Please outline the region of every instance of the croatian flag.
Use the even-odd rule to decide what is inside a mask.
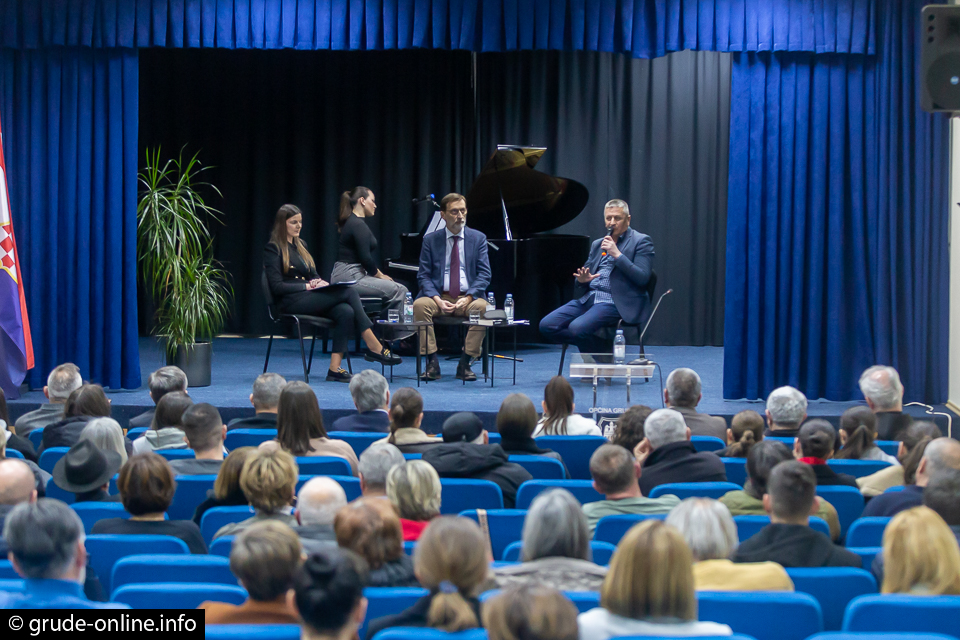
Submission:
[[[9,399],[19,398],[19,388],[28,370],[34,367],[34,358],[25,298],[17,253],[11,216],[2,143],[2,131],[0,131],[0,386]]]

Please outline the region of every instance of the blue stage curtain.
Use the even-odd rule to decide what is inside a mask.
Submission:
[[[137,325],[136,238],[138,85],[138,55],[135,49],[49,49],[20,51],[0,48],[0,112],[11,202],[32,330],[36,366],[27,376],[33,388],[44,385],[48,371],[67,360],[78,365],[84,377],[114,388],[137,388],[140,384]]]
[[[779,385],[794,385],[809,397],[848,400],[860,397],[857,380],[865,367],[881,362],[898,368],[909,399],[939,402],[946,398],[948,330],[948,128],[946,119],[919,110],[919,29],[921,0],[882,0],[876,57],[761,53],[737,54],[733,66],[727,227],[724,398],[762,398]]]
[[[0,0],[0,47],[37,48],[48,46],[134,47],[138,46],[334,50],[426,48],[501,51],[540,49],[622,52],[649,59],[682,49],[729,51],[806,51],[818,53],[874,53],[874,0]]]

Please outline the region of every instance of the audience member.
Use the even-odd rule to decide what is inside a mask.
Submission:
[[[128,455],[127,445],[133,446],[128,439],[124,437],[123,431],[118,422],[112,418],[97,418],[89,422],[81,432],[79,441],[89,441],[102,450],[114,452],[120,456],[121,464],[127,463]]]
[[[837,473],[827,464],[827,460],[833,457],[836,438],[836,430],[828,421],[821,419],[812,419],[801,426],[794,444],[794,455],[800,462],[810,465],[814,472],[818,486],[849,486],[859,489],[855,478],[849,474]]]
[[[393,444],[403,453],[422,453],[442,442],[439,438],[427,434],[420,429],[423,416],[423,403],[422,396],[413,388],[405,387],[396,391],[391,398],[389,420],[389,436],[376,442]]]
[[[212,490],[208,490],[206,499],[197,506],[192,519],[195,523],[200,525],[204,513],[211,508],[223,506],[243,506],[249,503],[240,485],[240,479],[243,466],[248,456],[257,449],[253,447],[240,447],[232,451],[224,460],[220,468]]]
[[[877,446],[875,442],[877,438],[876,429],[877,416],[867,407],[861,406],[855,406],[848,409],[841,415],[839,434],[842,447],[835,457],[839,459],[871,460],[884,461],[894,465],[901,465],[897,458],[886,453]]]
[[[22,592],[0,592],[0,609],[126,609],[127,605],[91,601],[84,593],[85,575],[88,571],[83,524],[74,510],[58,500],[40,499],[35,502],[25,501],[15,507],[6,515],[3,527],[3,535],[14,570],[25,579]]]
[[[715,500],[704,498],[687,498],[671,511],[665,522],[680,531],[692,553],[694,563],[693,570],[695,589],[699,591],[794,591],[794,585],[783,567],[775,562],[733,563],[730,559],[737,550],[739,543],[737,528],[729,511],[723,504]]]
[[[514,508],[517,490],[522,483],[533,478],[531,474],[518,464],[509,462],[506,452],[497,444],[490,445],[488,435],[479,418],[474,413],[460,412],[449,417],[443,424],[443,444],[436,445],[423,452],[423,460],[433,466],[441,478],[464,478],[488,480],[494,482],[501,488],[505,508]]]
[[[294,577],[294,603],[303,623],[302,639],[307,640],[329,638],[340,640],[351,640],[359,637],[359,629],[366,617],[367,601],[362,594],[367,582],[366,563],[350,551],[335,548],[307,557]]]
[[[165,394],[156,405],[150,427],[143,435],[134,440],[133,447],[134,453],[142,453],[159,450],[178,449],[187,449],[186,435],[182,427],[184,414],[194,403],[189,395],[181,391],[176,391]]]
[[[702,398],[702,388],[700,376],[693,370],[688,368],[678,368],[670,373],[666,382],[666,388],[663,392],[665,407],[674,409],[681,414],[692,435],[716,437],[723,440],[727,431],[727,425],[725,419],[697,412],[696,407]]]
[[[359,458],[358,470],[362,497],[386,497],[386,487],[387,477],[392,468],[404,465],[406,461],[403,455],[396,446],[383,442],[373,444],[363,451]]]
[[[413,559],[404,552],[402,530],[399,518],[389,502],[375,498],[361,498],[345,506],[337,512],[334,524],[337,544],[356,553],[366,561],[369,569],[368,587],[418,587],[419,583],[414,573]]]
[[[239,429],[276,429],[279,400],[282,390],[286,383],[285,379],[277,373],[268,372],[260,375],[255,379],[249,399],[255,410],[255,415],[250,417],[238,418],[230,421],[227,426],[228,430]]]
[[[280,448],[294,456],[325,456],[342,458],[348,462],[353,476],[357,475],[358,459],[352,447],[346,441],[331,439],[327,436],[317,398],[314,392],[305,382],[295,381],[287,384],[281,393],[277,421],[278,434],[277,440],[265,442],[259,446],[263,449],[273,449]]]
[[[268,520],[277,520],[291,527],[297,524],[296,518],[291,514],[291,507],[295,497],[295,490],[298,479],[298,468],[293,457],[285,451],[257,449],[248,456],[243,465],[240,477],[240,486],[249,503],[254,509],[254,517],[238,522],[225,525],[216,532],[214,538],[236,534],[257,522]]]
[[[33,503],[37,501],[38,497],[35,480],[32,470],[23,461],[7,458],[0,461],[0,529],[2,529],[5,519],[15,506],[24,503]],[[6,557],[7,550],[5,541],[0,537],[0,558]]]
[[[358,413],[341,417],[333,422],[333,431],[362,432],[379,432],[388,433],[390,429],[390,394],[388,382],[384,376],[372,369],[366,369],[353,376],[349,384],[349,390],[354,404]]]
[[[180,368],[170,365],[161,368],[150,374],[147,385],[151,399],[155,406],[165,394],[177,391],[187,392],[188,384],[186,375]],[[129,420],[128,429],[148,427],[153,423],[154,409],[151,409]]]
[[[334,520],[337,514],[347,503],[345,491],[336,481],[328,477],[313,477],[302,486],[297,497],[297,504],[294,515],[298,524],[293,530],[299,537],[306,553],[309,554],[338,544],[334,530]]]
[[[926,506],[919,506],[904,511],[894,516],[884,531],[883,541],[884,573],[880,593],[889,594],[928,595],[960,595],[960,546],[954,533],[936,512]]]
[[[514,393],[507,396],[501,404],[496,419],[497,430],[501,437],[500,447],[509,455],[531,455],[547,457],[557,460],[564,466],[564,474],[566,478],[570,477],[561,455],[549,449],[543,449],[539,447],[533,437],[537,422],[537,415],[533,402],[523,393]]]
[[[414,552],[415,573],[422,584],[429,592],[408,609],[398,614],[381,617],[369,623],[366,636],[373,639],[380,630],[395,627],[426,627],[452,632],[480,627],[480,604],[477,598],[487,578],[489,562],[487,547],[479,526],[471,519],[455,517],[439,517],[425,531]]]
[[[771,472],[763,500],[764,507],[771,519],[771,523],[740,545],[733,560],[739,563],[751,563],[773,561],[784,567],[824,567],[839,566],[862,567],[861,556],[833,544],[828,536],[809,527],[809,516],[817,513],[816,477],[811,467],[798,461],[785,461],[776,465]]]
[[[90,440],[82,440],[75,445],[55,464],[52,475],[54,483],[61,489],[75,494],[75,502],[120,502],[120,495],[112,496],[108,494],[110,480],[123,464],[120,455],[113,451],[99,449]]]
[[[646,420],[653,411],[650,407],[643,405],[633,405],[617,418],[615,429],[610,439],[611,443],[623,447],[633,454],[637,447],[644,439],[644,424]]]
[[[64,412],[64,418],[57,422],[44,427],[41,444],[37,451],[38,457],[44,450],[54,447],[69,447],[76,444],[84,427],[93,419],[101,417],[110,417],[111,413],[110,401],[106,397],[102,387],[96,384],[85,384],[72,392],[65,403]]]
[[[728,636],[733,634],[729,626],[712,622],[698,622],[691,553],[679,532],[659,520],[648,520],[632,527],[620,542],[601,590],[600,607],[580,614],[578,618],[580,640],[601,640],[621,636]]]
[[[544,390],[544,399],[542,403],[543,415],[537,423],[534,433],[534,437],[545,435],[602,435],[599,427],[594,420],[575,413],[574,390],[565,377],[557,375],[551,378]]]
[[[901,465],[888,467],[866,477],[858,478],[857,482],[862,494],[869,498],[877,496],[883,493],[891,487],[911,485],[915,483],[916,471],[923,456],[926,446],[933,440],[943,435],[935,423],[928,421],[915,421],[903,430],[897,457]]]
[[[752,446],[762,440],[765,424],[763,417],[757,412],[750,410],[739,411],[732,419],[731,428],[726,431],[726,440],[728,447],[716,453],[719,457],[725,457],[746,458]]]
[[[487,630],[489,640],[578,640],[577,609],[567,597],[555,589],[531,584],[507,588],[484,603],[482,617],[483,625]]]
[[[184,541],[192,554],[207,554],[207,548],[197,524],[188,520],[165,520],[164,515],[172,502],[176,486],[173,473],[168,462],[156,453],[145,453],[131,456],[126,464],[121,467],[117,483],[122,502],[127,512],[131,514],[130,518],[112,518],[100,520],[93,525],[92,534],[146,534],[174,536]]]
[[[0,387],[0,447],[7,448],[20,452],[24,459],[33,463],[37,462],[37,454],[32,443],[26,438],[15,434],[10,430],[8,430],[9,422],[9,416],[5,394]]]
[[[907,414],[903,413],[903,395],[904,389],[897,371],[893,367],[876,365],[865,370],[859,379],[859,385],[868,406],[877,416],[876,431],[880,440],[901,440],[905,429],[911,424],[912,418]]]
[[[747,459],[746,467],[748,478],[743,490],[730,491],[720,498],[720,502],[725,505],[733,516],[744,515],[766,515],[763,500],[770,474],[775,466],[781,462],[795,459],[789,449],[781,442],[774,440],[765,440],[752,447]],[[839,539],[840,527],[837,511],[827,500],[818,499],[819,507],[816,515],[826,521],[829,527],[831,538],[835,541]]]
[[[703,482],[726,481],[725,467],[719,457],[709,452],[698,452],[690,441],[690,430],[683,420],[683,416],[673,409],[662,409],[652,412],[644,424],[645,440],[639,444],[634,454],[641,463],[642,474],[639,479],[640,490],[647,497],[655,487],[662,484],[682,482]]]
[[[223,463],[225,450],[223,445],[226,433],[226,427],[223,423],[219,411],[213,406],[207,403],[192,404],[182,415],[181,422],[187,444],[194,453],[194,459],[179,459],[171,461],[171,467],[177,475],[216,475]]]
[[[301,565],[303,552],[300,540],[287,525],[273,520],[254,524],[240,533],[233,542],[230,554],[230,569],[241,585],[249,594],[247,600],[239,605],[220,602],[205,601],[197,608],[204,611],[205,624],[298,624],[300,619],[288,594],[292,586],[294,576]]]
[[[431,465],[421,460],[412,460],[403,465],[393,466],[386,477],[386,494],[399,515],[404,541],[417,541],[430,522],[439,515],[441,504],[441,486],[438,473]]]
[[[502,587],[521,585],[539,585],[565,591],[599,591],[607,572],[606,568],[592,562],[592,553],[586,519],[576,498],[565,489],[553,489],[541,493],[535,497],[524,521],[522,540],[521,564],[497,569],[495,573],[496,582]]]
[[[788,437],[795,438],[798,434],[800,426],[807,414],[807,398],[798,390],[789,386],[776,388],[768,396],[765,413],[768,427],[763,436]]]
[[[629,451],[622,447],[611,444],[605,444],[596,449],[592,455],[589,463],[593,486],[599,493],[604,494],[604,500],[587,503],[581,508],[586,517],[591,537],[594,533],[600,518],[612,515],[653,515],[666,514],[681,501],[676,495],[668,494],[655,499],[642,496],[638,482],[642,471],[640,464]]]
[[[31,431],[42,429],[63,419],[65,402],[73,391],[79,388],[83,383],[78,367],[72,363],[66,363],[58,366],[51,371],[47,379],[47,384],[43,388],[43,393],[49,402],[41,405],[38,409],[25,413],[18,418],[15,424],[16,434],[22,437],[27,437]]]
[[[931,441],[926,445],[916,471],[914,484],[904,486],[903,490],[895,492],[887,492],[870,500],[865,507],[862,517],[891,517],[900,512],[923,504],[923,493],[931,478],[944,470],[960,470],[960,442],[949,437],[942,437]]]

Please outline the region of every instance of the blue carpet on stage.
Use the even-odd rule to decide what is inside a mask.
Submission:
[[[479,362],[473,367],[480,380],[465,385],[454,377],[456,361],[441,361],[442,380],[420,385],[425,407],[424,429],[435,433],[449,414],[459,411],[475,411],[490,428],[494,428],[496,412],[502,400],[511,393],[527,393],[539,410],[544,386],[557,371],[560,357],[559,346],[522,345],[518,353],[516,386],[512,385],[512,362],[499,359],[495,366],[496,379],[493,387],[483,381]],[[226,420],[253,413],[249,400],[252,382],[262,372],[267,340],[254,338],[218,338],[214,345],[212,386],[188,390],[194,401],[215,404]],[[756,401],[730,401],[722,399],[723,351],[722,347],[650,347],[648,356],[662,367],[664,382],[668,373],[677,367],[691,367],[701,375],[703,398],[697,410],[727,418],[744,409],[753,409],[763,414],[765,403]],[[145,387],[137,390],[108,391],[115,417],[125,426],[126,420],[152,406],[145,384],[150,372],[165,364],[164,356],[153,338],[142,338],[140,342],[141,369]],[[655,375],[649,382],[633,382],[628,405],[624,381],[616,381],[598,386],[596,405],[613,413],[633,404],[644,404],[654,408],[660,408],[662,396],[659,377]],[[327,426],[336,418],[355,410],[346,384],[326,382],[324,378],[330,356],[320,354],[318,344],[310,384],[316,391]],[[300,354],[296,339],[275,339],[269,369],[291,380],[303,380]],[[391,391],[406,386],[415,387],[415,357],[407,357],[395,369]],[[810,401],[809,415],[835,418],[856,402]],[[35,390],[10,403],[11,421],[45,401],[41,390]],[[587,413],[594,403],[592,386],[573,381],[577,413]],[[380,365],[364,361],[362,355],[354,354],[352,360],[354,373],[370,367],[380,371]],[[578,353],[573,347],[567,354],[564,370]],[[498,341],[498,352],[509,355],[508,351]],[[910,408],[912,413],[923,415],[919,408]],[[947,411],[939,405],[937,411]]]

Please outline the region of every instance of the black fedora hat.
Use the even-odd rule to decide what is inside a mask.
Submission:
[[[56,463],[52,473],[55,484],[63,490],[75,493],[82,493],[94,490],[106,484],[122,465],[121,455],[113,451],[103,451],[90,441],[82,440],[76,444]]]

